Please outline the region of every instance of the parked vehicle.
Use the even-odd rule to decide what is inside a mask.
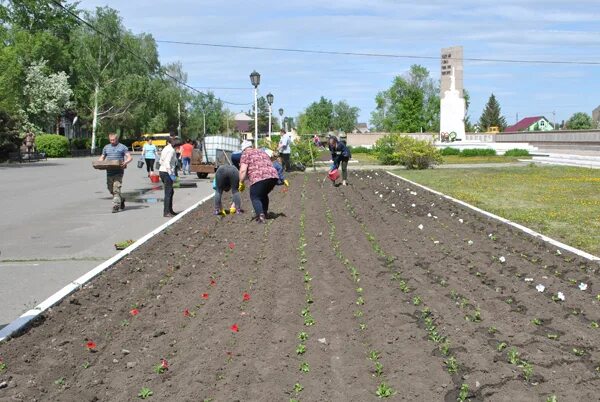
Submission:
[[[157,133],[153,134],[150,133],[142,135],[142,139],[136,141],[131,144],[132,151],[136,151],[136,148],[141,151],[142,148],[149,138],[152,138],[153,144],[157,147],[158,151],[162,150],[167,144],[167,139],[172,135],[169,133]]]
[[[210,136],[205,138],[201,143],[201,149],[194,149],[192,156],[191,166],[190,171],[196,173],[199,178],[207,178],[209,174],[215,173],[219,166],[225,164],[231,164],[231,154],[240,150],[241,146],[241,140],[235,137],[217,136]]]

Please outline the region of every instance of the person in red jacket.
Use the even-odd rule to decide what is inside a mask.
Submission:
[[[191,160],[192,154],[194,147],[191,140],[189,139],[188,139],[185,144],[181,145],[180,147],[181,157],[183,165],[183,173],[184,175],[189,174],[191,174]]]

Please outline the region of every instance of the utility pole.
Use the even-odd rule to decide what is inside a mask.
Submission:
[[[556,130],[557,130],[556,125],[556,117],[555,119],[556,112],[554,111],[552,112],[553,118],[553,129]]]

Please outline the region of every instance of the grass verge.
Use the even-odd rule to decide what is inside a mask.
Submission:
[[[521,157],[499,156],[486,156],[464,157],[456,155],[443,156],[443,164],[475,164],[498,163],[510,163],[517,162],[521,159],[531,159],[531,157]]]
[[[398,170],[396,174],[419,183],[513,221],[570,245],[584,250],[600,257],[600,170],[573,167],[543,166],[531,165],[523,167],[490,168],[482,169],[442,169],[418,171]]]

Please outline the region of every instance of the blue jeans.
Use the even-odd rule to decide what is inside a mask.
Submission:
[[[186,171],[189,175],[191,173],[190,170],[191,158],[187,157],[183,157],[182,159],[183,163],[183,171],[185,175]]]

